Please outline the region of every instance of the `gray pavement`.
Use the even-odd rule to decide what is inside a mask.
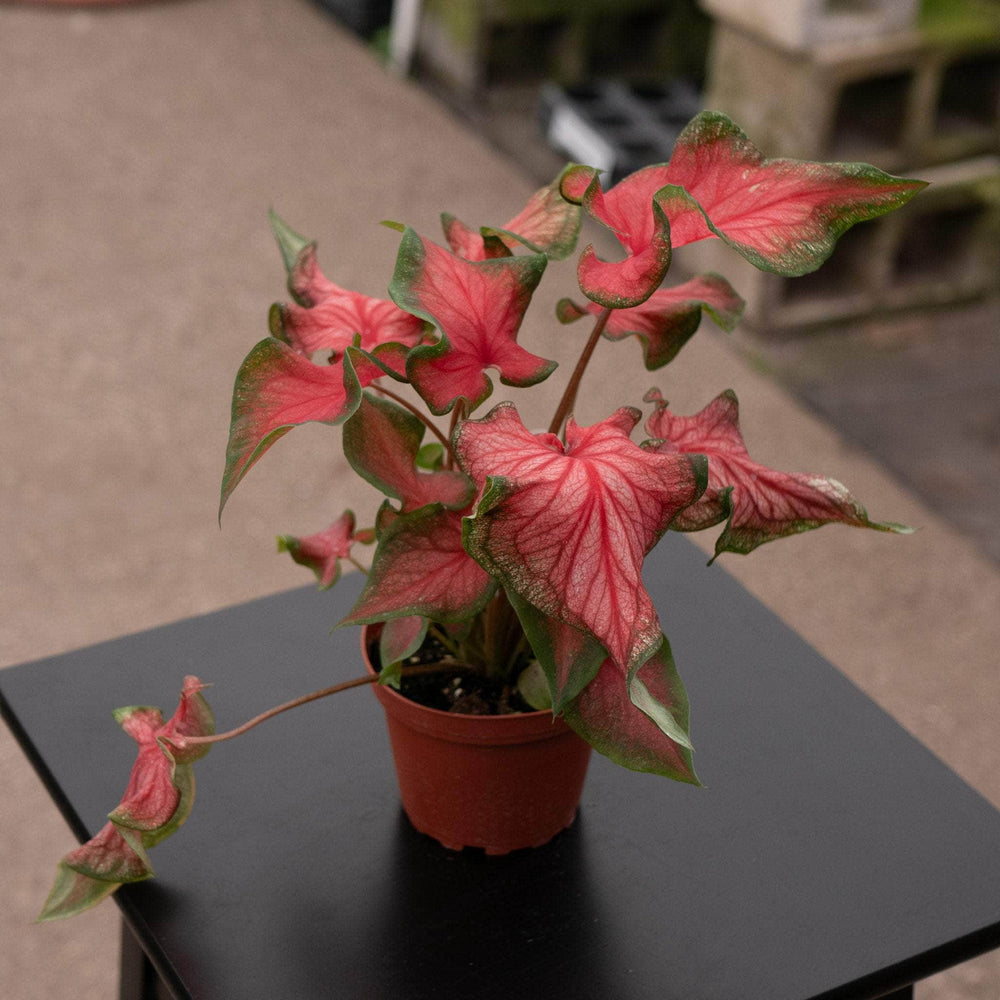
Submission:
[[[0,416],[3,558],[0,664],[18,663],[307,582],[302,570],[274,554],[274,534],[312,531],[346,506],[373,512],[376,499],[349,474],[328,428],[302,427],[279,444],[234,496],[220,532],[215,513],[233,373],[248,348],[266,332],[267,306],[284,295],[283,274],[265,222],[269,205],[320,243],[321,263],[339,284],[382,295],[395,253],[395,238],[378,220],[402,219],[431,234],[444,208],[472,223],[509,219],[535,184],[533,178],[416,87],[386,76],[367,51],[306,0],[182,0],[109,9],[35,6],[0,6],[0,312],[3,322]],[[1000,572],[981,545],[835,422],[803,405],[751,355],[751,341],[705,330],[657,382],[678,410],[691,412],[728,385],[740,394],[747,440],[760,461],[838,476],[856,492],[876,518],[906,521],[920,530],[908,539],[831,527],[726,562],[726,567],[985,796],[1000,806],[1000,741],[997,737]],[[116,910],[109,905],[69,923],[32,926],[58,857],[73,844],[69,833],[5,729],[0,734],[0,858],[8,889],[0,920],[0,996],[14,1000],[114,996],[117,952]],[[577,412],[584,423],[642,395],[651,380],[605,342]],[[993,1000],[1000,995],[1000,961],[992,955],[924,984],[919,1000]],[[531,351],[568,361],[567,332],[543,319],[560,295],[572,293],[572,265],[550,284],[521,338]],[[881,378],[891,385],[894,369],[888,356]],[[158,850],[183,849],[183,834]]]

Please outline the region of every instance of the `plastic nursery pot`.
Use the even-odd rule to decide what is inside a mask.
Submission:
[[[592,749],[562,721],[546,711],[497,716],[462,715],[422,706],[388,687],[375,684],[374,691],[384,709],[403,808],[414,828],[454,850],[475,846],[494,856],[520,849],[541,846],[571,824],[575,818]],[[362,629],[362,652],[368,671],[376,673],[368,654],[370,627]]]

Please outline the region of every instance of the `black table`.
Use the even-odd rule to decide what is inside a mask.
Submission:
[[[684,538],[670,537],[648,559],[646,576],[691,695],[696,761],[704,790],[618,769],[595,755],[577,824],[544,848],[500,858],[450,853],[412,830],[399,809],[380,709],[366,688],[280,716],[236,742],[220,745],[196,767],[199,797],[186,828],[151,853],[159,877],[116,894],[126,925],[122,996],[167,996],[205,1000],[294,998],[668,1000],[825,1000],[912,996],[913,982],[1000,945],[1000,814],[841,675]],[[357,630],[328,631],[359,590],[360,580],[348,577],[328,594],[305,588],[1,672],[3,713],[79,839],[92,835],[119,798],[135,747],[108,715],[115,706],[151,702],[171,712],[186,672],[215,683],[209,694],[221,728],[229,728],[270,705],[360,672]]]

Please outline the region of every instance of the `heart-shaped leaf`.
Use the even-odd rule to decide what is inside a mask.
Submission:
[[[670,363],[698,328],[703,313],[707,313],[724,331],[730,332],[739,320],[745,304],[726,279],[708,272],[672,288],[658,290],[639,306],[613,311],[603,331],[605,338],[616,341],[634,335],[641,341],[646,369],[653,370]],[[593,301],[582,307],[565,298],[558,302],[557,315],[562,323],[572,322],[584,315],[600,315],[604,308]]]
[[[641,449],[628,438],[640,415],[636,409],[623,408],[590,428],[568,421],[565,447],[554,435],[529,433],[511,403],[500,403],[484,419],[464,422],[455,434],[454,445],[461,466],[483,490],[472,516],[465,518],[465,548],[509,591],[517,594],[541,613],[591,635],[626,671],[645,661],[663,640],[659,620],[639,575],[643,559],[680,511],[695,501],[704,489],[707,475],[701,456],[672,455],[683,461],[649,462],[648,457],[671,457]]]
[[[748,553],[762,543],[834,522],[905,534],[911,530],[902,525],[870,521],[864,508],[839,481],[813,475],[780,472],[758,464],[749,457],[739,429],[737,396],[730,390],[725,391],[699,413],[688,417],[673,415],[657,390],[650,390],[645,399],[657,405],[645,428],[653,440],[649,445],[661,453],[700,453],[708,456],[709,482],[703,498],[681,514],[672,526],[677,530],[698,530],[728,518],[725,529],[716,542],[715,556],[725,551]]]
[[[872,166],[858,163],[821,163],[788,159],[767,159],[734,122],[720,113],[704,112],[691,121],[679,137],[661,183],[681,187],[696,204],[669,209],[674,247],[716,234],[759,268],[792,277],[815,270],[831,253],[837,240],[849,227],[900,207],[927,185],[923,182],[893,177]],[[658,184],[651,176],[646,183]]]
[[[220,514],[230,495],[250,469],[273,444],[295,426],[310,421],[337,424],[349,417],[360,404],[362,388],[386,373],[379,350],[368,354],[350,346],[339,359],[328,365],[317,365],[276,338],[265,338],[253,348],[240,367],[234,387],[231,424],[221,491]]]
[[[819,163],[786,159],[767,160],[732,120],[717,112],[704,112],[691,121],[679,137],[669,163],[642,168],[603,193],[594,169],[578,167],[564,175],[561,192],[568,200],[580,202],[593,217],[615,232],[627,252],[625,261],[601,262],[588,247],[580,261],[579,278],[584,294],[603,305],[616,306],[615,298],[634,306],[654,292],[665,272],[670,258],[650,249],[663,241],[664,219],[669,221],[669,242],[675,247],[717,235],[757,267],[790,277],[814,271],[831,253],[839,236],[853,225],[900,207],[925,185],[921,182],[893,177],[869,165],[852,163]],[[667,262],[660,271],[653,264],[660,256]],[[637,267],[636,260],[648,260],[648,267]]]
[[[393,402],[368,392],[363,394],[360,405],[344,426],[343,435],[344,454],[356,472],[387,495],[401,501],[401,512],[407,512],[437,501],[450,510],[468,507],[475,491],[472,482],[460,471],[443,469],[426,473],[418,468],[417,461],[425,428],[424,423],[414,414]]]
[[[524,387],[544,380],[557,365],[523,350],[515,340],[525,311],[544,270],[547,258],[539,254],[470,262],[418,236],[411,228],[405,230],[389,292],[399,306],[438,325],[441,337],[437,344],[416,346],[409,354],[406,369],[408,377],[434,414],[448,413],[458,399],[465,398],[471,411],[488,397],[493,387],[484,370],[495,367],[503,384]]]

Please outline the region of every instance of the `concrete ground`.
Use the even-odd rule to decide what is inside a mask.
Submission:
[[[525,170],[481,140],[417,87],[386,76],[364,48],[306,0],[182,0],[104,8],[0,6],[0,313],[3,323],[0,416],[3,560],[0,665],[18,663],[304,583],[303,571],[274,554],[274,534],[314,531],[346,506],[370,514],[376,503],[337,455],[336,431],[304,426],[281,442],[236,492],[220,531],[214,518],[233,374],[246,351],[266,332],[267,306],[284,295],[283,271],[265,222],[268,205],[320,243],[321,263],[338,284],[382,295],[395,254],[396,236],[376,223],[390,217],[433,234],[441,209],[475,224],[509,219],[535,185]],[[876,518],[906,521],[920,530],[908,539],[833,527],[720,562],[993,803],[1000,806],[1000,748],[995,717],[1000,703],[1000,572],[969,528],[960,530],[865,444],[804,405],[747,353],[750,343],[706,328],[656,382],[679,411],[692,412],[728,385],[740,394],[745,435],[756,458],[777,466],[832,474],[849,485]],[[20,1000],[108,998],[116,989],[117,915],[111,904],[70,922],[33,927],[56,861],[73,839],[5,728],[0,734],[0,859],[7,889],[0,917],[0,996]],[[651,381],[625,345],[601,344],[577,413],[586,424],[623,402],[637,402]],[[1000,961],[996,953],[930,980],[918,989],[919,1000],[993,1000],[1000,995]],[[568,332],[545,319],[559,296],[573,293],[572,265],[550,275],[521,341],[542,355],[569,361]],[[909,418],[930,438],[944,425],[929,402]],[[879,378],[891,386],[896,371],[888,358]],[[983,490],[981,507],[996,507],[995,490]]]

